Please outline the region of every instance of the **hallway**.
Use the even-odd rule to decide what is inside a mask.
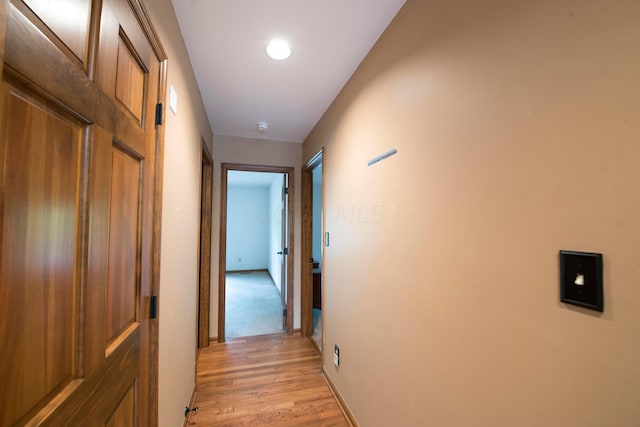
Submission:
[[[197,370],[197,392],[195,405],[200,409],[191,414],[188,425],[201,426],[250,426],[254,425],[295,426],[349,426],[334,397],[322,375],[321,359],[308,338],[281,334],[232,339],[224,343],[215,343],[200,352]]]

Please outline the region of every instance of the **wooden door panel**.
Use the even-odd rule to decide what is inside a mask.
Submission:
[[[128,390],[113,414],[106,423],[106,427],[131,427],[135,425],[135,382]]]
[[[22,0],[37,16],[47,28],[51,30],[60,41],[81,63],[85,63],[87,53],[88,33],[91,4],[91,0],[66,0],[62,1],[40,0]]]
[[[154,252],[159,223],[157,195],[161,185],[156,176],[157,131],[153,114],[163,76],[159,60],[161,50],[147,19],[139,1],[118,0],[53,2],[42,0],[12,0],[9,6],[0,99],[0,321],[0,332],[9,350],[0,351],[0,427],[18,424],[61,426],[157,425],[156,326],[149,318],[149,296],[155,285],[158,252]],[[86,7],[86,13],[65,14],[65,7]],[[102,6],[103,16],[91,15],[90,4]],[[90,33],[99,39],[88,43]]]
[[[118,45],[119,37],[115,36],[119,34],[119,22],[108,1],[104,1],[102,5],[99,43],[96,70],[96,83],[104,93],[111,97],[115,97],[115,78],[117,70],[117,65]]]
[[[129,112],[134,116],[140,126],[144,126],[145,106],[147,83],[149,68],[154,60],[153,52],[126,2],[119,0],[112,0],[103,2],[103,20],[100,36],[100,51],[98,59],[97,81],[103,91],[117,101]]]
[[[145,80],[146,71],[138,60],[132,46],[125,40],[121,34],[119,38],[117,59],[116,84],[115,93],[116,97],[133,115],[139,123],[142,123],[143,111]]]
[[[130,156],[114,146],[112,153],[111,193],[110,209],[109,262],[106,311],[107,315],[107,341],[111,342],[121,332],[137,320],[136,309],[139,293],[139,238],[141,184],[140,161]]]
[[[0,400],[0,425],[10,425],[31,411],[43,406],[52,394],[62,389],[74,377],[78,367],[74,356],[77,343],[77,273],[76,256],[79,202],[80,198],[80,150],[82,135],[82,126],[54,111],[50,108],[5,83],[3,89],[4,98],[1,145],[3,150],[4,166],[2,173],[2,245],[0,271],[0,332],[5,350],[0,352],[0,395],[7,397]],[[16,388],[11,385],[23,384]]]
[[[74,113],[99,126],[119,139],[129,141],[144,141],[147,136],[138,123],[131,121],[131,114],[114,101],[115,85],[110,95],[105,94],[95,83],[89,82],[84,72],[61,56],[59,49],[47,40],[35,25],[20,12],[14,5],[10,3],[9,8],[4,60],[9,67],[9,73],[29,86],[35,82],[39,88],[47,97],[55,100]],[[145,148],[144,143],[139,143],[136,152],[144,152]],[[150,92],[147,97],[149,102],[153,102],[155,93]],[[115,55],[112,59],[114,65],[117,58]]]
[[[104,362],[106,337],[106,311],[104,301],[108,278],[109,236],[109,221],[112,164],[104,159],[111,159],[113,149],[112,136],[99,126],[93,126],[91,163],[89,167],[89,176],[87,202],[88,206],[87,253],[87,269],[86,282],[93,284],[84,288],[85,302],[86,306],[92,308],[85,313],[85,334],[84,339],[85,345],[83,355],[84,361],[85,375],[90,375]]]
[[[140,23],[141,21],[133,12],[130,4],[133,0],[103,0],[104,3],[108,3],[109,7],[116,18],[118,25],[115,34],[112,29],[108,37],[115,38],[118,33],[122,33],[129,42],[134,48],[140,58],[147,68],[150,64],[146,62],[154,55],[153,49],[149,43],[150,38],[146,36],[144,30]]]
[[[141,378],[137,375],[140,362],[140,329],[136,329],[122,341],[115,352],[108,356],[94,373],[81,380],[77,380],[73,387],[69,387],[57,396],[55,401],[29,421],[31,425],[58,427],[62,426],[77,427],[103,427],[116,411],[121,401],[133,383],[139,384]],[[142,427],[150,425],[139,417],[137,425]],[[139,411],[137,404],[135,410]]]

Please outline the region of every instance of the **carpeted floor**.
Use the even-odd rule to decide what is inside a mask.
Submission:
[[[312,316],[313,332],[312,339],[316,344],[319,350],[322,351],[322,310],[314,308],[313,311],[313,318]]]
[[[266,270],[257,272],[246,272],[226,273],[226,294],[225,331],[226,337],[240,337],[260,335],[282,332],[282,308],[280,295]]]

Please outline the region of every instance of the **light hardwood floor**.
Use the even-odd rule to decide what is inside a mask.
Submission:
[[[198,363],[196,405],[200,410],[190,415],[188,425],[214,426],[350,426],[323,377],[320,357],[308,338],[276,334],[254,337],[229,339],[226,343],[214,343],[201,351]]]

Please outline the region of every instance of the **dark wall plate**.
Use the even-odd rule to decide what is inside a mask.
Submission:
[[[560,271],[561,301],[567,303],[603,312],[604,307],[603,300],[603,269],[602,254],[561,250],[559,253],[560,257]]]

